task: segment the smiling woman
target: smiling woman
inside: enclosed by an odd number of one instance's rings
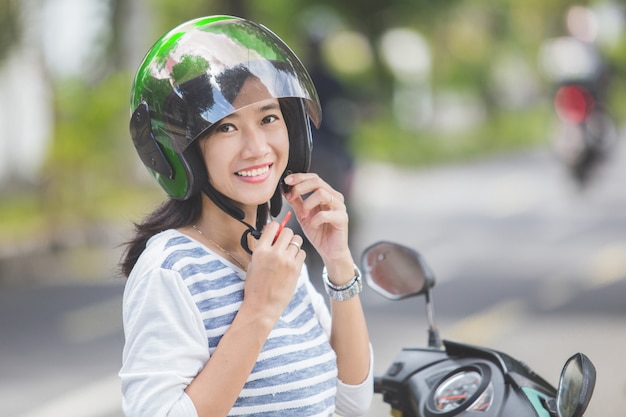
[[[267,195],[272,195],[287,165],[289,148],[288,132],[277,99],[269,98],[244,107],[232,115],[215,124],[199,141],[200,150],[206,162],[209,181],[216,189],[242,205],[248,204],[257,206],[267,202]]]
[[[241,18],[214,16],[188,21],[162,37],[151,49],[138,69],[131,97],[131,137],[141,160],[170,198],[138,225],[121,265],[127,278],[123,318],[126,340],[121,371],[124,412],[128,417],[258,415],[330,416],[336,411],[345,416],[364,415],[373,395],[372,354],[359,294],[361,278],[348,247],[348,219],[343,197],[315,174],[308,172],[311,149],[310,120],[318,126],[322,113],[311,77],[291,50],[267,28]],[[281,212],[284,199],[290,204],[307,237],[324,262],[327,291],[331,298],[331,311],[309,279],[301,237],[272,219]]]

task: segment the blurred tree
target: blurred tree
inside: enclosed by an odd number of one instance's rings
[[[19,11],[19,2],[16,0],[3,0],[0,3],[0,64],[6,58],[11,48],[15,46],[18,41],[20,35],[18,15]]]
[[[50,64],[44,61],[42,70],[52,92],[50,107],[53,116],[50,142],[47,158],[41,172],[40,201],[50,240],[56,244],[62,242],[67,235],[68,228],[88,233],[91,227],[106,217],[107,201],[114,197],[132,175],[131,145],[127,138],[128,108],[124,97],[128,97],[131,77],[127,69],[129,64],[127,43],[129,26],[133,24],[128,2],[123,0],[107,0],[106,29],[100,36],[101,48],[93,48],[103,52],[92,57],[94,61],[85,64],[86,70],[81,74],[66,76],[55,74],[51,71]]]
[[[218,14],[231,15],[243,17],[250,17],[249,1],[243,0],[188,0],[184,2],[168,0],[156,0],[152,3],[154,9],[155,21],[154,30],[159,34],[172,28],[186,20],[207,15],[214,15]]]
[[[161,34],[185,20],[209,14],[229,14],[249,18],[265,24],[287,42],[301,58],[305,56],[306,40],[299,15],[313,5],[307,0],[157,0],[149,1],[103,0],[99,5],[106,4],[107,29],[93,49],[101,52],[86,68],[85,73],[68,79],[52,73],[40,43],[35,45],[42,66],[38,69],[53,95],[50,102],[53,125],[49,156],[41,177],[45,184],[45,210],[58,211],[68,205],[82,214],[68,218],[92,218],[112,195],[119,195],[120,184],[132,186],[138,166],[127,131],[128,117],[127,99],[134,71],[146,50]],[[370,156],[390,154],[390,148],[409,161],[417,161],[446,152],[457,155],[483,147],[498,147],[484,139],[478,144],[476,138],[494,137],[499,140],[520,131],[530,138],[528,123],[511,123],[521,118],[519,113],[513,116],[498,103],[500,91],[493,88],[494,68],[512,55],[532,70],[536,65],[537,48],[542,39],[563,34],[563,13],[572,0],[454,0],[442,1],[418,0],[343,0],[317,0],[314,6],[327,6],[338,13],[347,27],[364,35],[377,55],[381,35],[390,28],[403,27],[416,29],[427,39],[432,55],[432,89],[435,95],[438,91],[471,91],[488,110],[490,127],[455,134],[454,142],[439,138],[434,132],[402,132],[390,120],[392,76],[375,54],[373,69],[362,75],[347,77],[351,88],[368,94],[368,106],[380,110],[358,134],[360,148],[373,147]],[[24,13],[43,7],[48,0],[0,0],[0,62],[8,57],[12,47],[21,44],[20,40],[42,39],[41,25],[20,28]],[[611,53],[617,69],[626,67],[625,48],[616,47]],[[28,30],[38,33],[19,33]]]
[[[122,71],[126,69],[128,65],[126,58],[129,52],[126,47],[128,39],[130,35],[126,29],[132,24],[132,10],[130,6],[131,2],[123,0],[110,0],[110,28],[108,39],[107,37],[106,60],[110,64],[111,70]]]

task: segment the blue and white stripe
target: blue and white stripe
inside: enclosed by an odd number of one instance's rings
[[[328,338],[317,319],[306,284],[307,277],[303,275],[299,280],[294,296],[271,332],[241,393],[229,415],[235,416],[250,415],[267,417],[278,416],[330,416],[334,410],[337,379],[336,356],[329,343]],[[232,322],[243,300],[244,280],[219,257],[185,236],[175,236],[166,243],[166,258],[160,267],[178,272],[186,285],[200,313],[206,331],[209,353],[213,353],[222,337]]]

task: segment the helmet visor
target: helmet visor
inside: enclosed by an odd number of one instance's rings
[[[180,154],[199,136],[214,123],[248,105],[270,98],[301,98],[305,104],[306,112],[315,125],[320,126],[321,112],[315,88],[304,66],[286,44],[265,27],[243,19],[221,16],[197,19],[180,26],[159,40],[146,57],[136,76],[132,100],[133,109],[142,101],[148,102],[153,113],[153,130],[161,130],[171,139],[171,147]]]

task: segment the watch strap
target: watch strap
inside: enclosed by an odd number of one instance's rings
[[[360,271],[356,264],[354,266],[354,277],[349,281],[347,283],[340,286],[334,285],[329,279],[326,266],[323,267],[322,276],[327,294],[333,299],[339,301],[344,301],[352,298],[362,292],[363,288],[361,272]]]

